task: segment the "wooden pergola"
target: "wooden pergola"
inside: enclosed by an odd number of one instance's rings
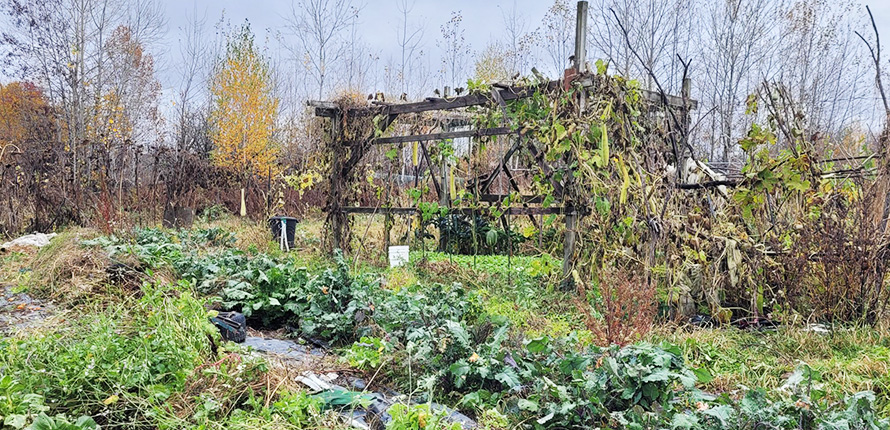
[[[572,202],[563,200],[564,184],[552,177],[553,168],[546,159],[539,143],[524,135],[518,126],[507,124],[506,102],[530,97],[540,90],[555,89],[570,83],[583,89],[582,93],[596,91],[594,78],[587,74],[585,57],[587,9],[587,1],[580,1],[578,5],[574,60],[572,68],[566,70],[565,78],[534,86],[492,85],[489,94],[473,94],[450,97],[446,88],[445,97],[433,97],[417,102],[388,103],[375,102],[365,107],[344,107],[332,101],[310,101],[316,116],[330,119],[331,125],[331,138],[350,149],[349,158],[333,157],[330,175],[331,187],[326,208],[329,212],[336,211],[345,216],[352,214],[406,215],[419,213],[417,207],[380,207],[344,206],[342,192],[344,180],[362,159],[370,146],[419,142],[419,152],[430,173],[433,187],[440,202],[449,207],[448,213],[474,216],[480,212],[479,207],[450,207],[447,186],[433,174],[433,164],[427,142],[461,138],[479,138],[497,136],[511,136],[512,145],[502,154],[498,154],[500,160],[493,170],[474,179],[475,197],[478,202],[497,204],[508,196],[490,193],[491,186],[501,174],[505,175],[512,190],[520,194],[520,189],[509,166],[510,161],[520,150],[526,150],[532,160],[529,168],[538,169],[550,180],[557,201],[556,205],[544,207],[542,197],[535,195],[520,195],[521,207],[511,207],[504,210],[504,215],[526,215],[535,223],[534,216],[557,214],[565,216],[563,274],[568,277],[572,266],[578,217],[582,215]],[[341,127],[344,119],[366,117],[379,117],[373,136],[383,136],[401,116],[429,112],[448,112],[474,106],[484,106],[502,110],[504,123],[497,127],[421,134],[374,137],[365,142],[347,141],[342,137]],[[679,112],[683,127],[688,128],[689,111],[697,109],[697,102],[689,98],[690,81],[684,78],[682,96],[676,96],[641,89],[641,95],[650,106],[659,106]],[[332,227],[332,244],[336,249],[343,246],[342,228],[334,223]],[[342,217],[334,216],[332,224]]]

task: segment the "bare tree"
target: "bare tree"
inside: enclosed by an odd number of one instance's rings
[[[394,66],[393,72],[394,84],[392,92],[398,92],[408,97],[415,98],[420,96],[426,83],[425,76],[419,72],[423,70],[425,55],[423,42],[425,30],[423,24],[411,23],[411,15],[415,5],[415,1],[399,0],[396,5],[399,16],[399,22],[396,30],[399,61]]]
[[[782,49],[776,57],[778,62],[771,79],[781,81],[789,87],[806,118],[806,129],[838,133],[853,121],[859,119],[873,104],[866,101],[871,95],[871,85],[863,85],[870,71],[866,65],[866,54],[851,30],[858,24],[851,18],[855,5],[849,1],[837,1],[831,2],[803,0],[784,10],[782,14],[784,24],[781,31]]]
[[[735,145],[735,140],[742,132],[743,127],[744,99],[763,78],[758,72],[767,68],[767,61],[774,48],[771,20],[777,19],[777,10],[774,3],[769,0],[734,1],[711,3],[704,12],[703,26],[698,43],[701,49],[699,55],[703,69],[699,75],[703,81],[700,96],[705,112],[713,108],[715,113],[708,119],[710,128],[706,137],[710,160],[730,161]]]
[[[438,45],[443,52],[441,74],[446,85],[451,85],[458,84],[466,78],[467,58],[471,52],[471,48],[465,37],[465,30],[462,26],[463,16],[460,11],[453,11],[449,20],[440,27],[441,33],[441,38],[438,42]]]
[[[551,69],[547,69],[555,76],[560,77],[569,64],[569,57],[574,53],[575,13],[568,0],[555,0],[543,18],[542,26],[538,30],[538,40],[544,56],[549,57]]]
[[[205,38],[206,16],[199,16],[197,9],[193,9],[192,14],[187,17],[187,23],[185,27],[180,29],[181,35],[179,46],[179,84],[177,94],[177,118],[174,132],[177,150],[186,151],[207,155],[211,149],[208,145],[208,139],[196,124],[206,122],[208,105],[206,88],[209,88],[209,79],[213,60],[216,56],[211,43]]]
[[[342,82],[347,91],[358,93],[365,91],[369,85],[369,75],[372,67],[379,57],[373,52],[372,48],[363,42],[359,30],[359,15],[360,8],[356,7],[352,7],[350,14],[351,18],[348,29],[348,36],[347,47],[344,53],[344,60]]]
[[[502,9],[502,19],[504,24],[505,34],[503,40],[503,48],[505,48],[505,66],[507,70],[507,74],[511,76],[515,74],[527,73],[535,54],[534,46],[536,42],[536,33],[529,31],[527,18],[518,10],[516,0],[513,3],[509,10]]]
[[[679,58],[689,58],[691,47],[690,40],[694,9],[694,1],[682,0],[598,0],[592,6],[593,11],[590,15],[594,23],[588,29],[592,55],[599,55],[608,60],[614,71],[621,75],[641,80],[645,88],[654,90],[653,79],[646,70],[652,70],[668,92],[676,93],[680,89],[683,65]],[[628,35],[629,43],[625,43],[623,34],[617,26],[615,20],[611,19],[613,12],[623,23],[628,23]],[[643,61],[638,61],[632,53],[632,50],[637,52]]]
[[[344,33],[350,26],[352,19],[358,11],[349,0],[302,0],[298,3],[292,3],[290,14],[287,18],[287,28],[295,39],[294,45],[290,48],[295,60],[309,72],[314,82],[314,96],[321,100],[329,92],[331,83],[329,75],[334,66],[344,55],[347,47],[344,41]]]
[[[60,141],[66,141],[70,147],[72,183],[79,183],[83,171],[92,171],[95,146],[83,144],[102,135],[107,136],[107,129],[103,113],[110,97],[131,107],[145,107],[151,100],[154,89],[153,60],[148,50],[148,43],[158,38],[165,25],[156,0],[7,0],[3,4],[3,10],[12,25],[3,31],[3,42],[15,56],[7,58],[8,70],[15,70],[20,77],[36,81],[61,111]],[[138,128],[149,123],[131,117],[136,137],[157,136],[157,132]]]

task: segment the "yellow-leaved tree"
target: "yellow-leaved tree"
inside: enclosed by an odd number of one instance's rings
[[[239,30],[228,35],[226,55],[213,76],[211,88],[213,103],[211,115],[212,125],[212,137],[215,147],[212,154],[213,161],[217,166],[232,170],[242,177],[241,199],[241,215],[246,216],[244,181],[251,176],[277,173],[278,146],[273,137],[278,101],[272,94],[272,78],[268,64],[257,48],[249,25],[245,24]]]

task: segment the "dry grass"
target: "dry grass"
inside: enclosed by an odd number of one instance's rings
[[[0,285],[18,286],[23,284],[31,276],[30,267],[31,263],[37,254],[37,249],[33,247],[19,247],[21,248],[10,249],[0,252]]]
[[[94,238],[98,235],[93,229],[73,228],[60,234],[38,252],[32,264],[32,275],[28,283],[28,289],[37,296],[60,301],[77,303],[88,300],[92,300],[98,295],[104,295],[104,286],[108,277],[107,269],[112,263],[103,251],[82,246],[81,241]]]

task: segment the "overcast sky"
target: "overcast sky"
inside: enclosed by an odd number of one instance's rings
[[[162,100],[162,105],[172,101],[171,95],[178,82],[179,76],[176,70],[176,64],[179,60],[179,41],[182,37],[182,29],[187,26],[189,17],[196,14],[206,19],[206,32],[215,32],[214,24],[225,14],[226,20],[237,25],[247,19],[260,40],[265,36],[284,30],[285,17],[290,11],[292,0],[159,0],[166,10],[167,24],[168,29],[163,40],[152,49],[158,61],[158,75],[163,87],[166,100]],[[515,4],[518,11],[528,22],[531,31],[539,24],[553,0],[415,0],[411,19],[424,25],[424,47],[432,66],[437,67],[441,52],[436,46],[436,41],[440,34],[440,26],[448,20],[452,11],[461,11],[467,40],[474,50],[482,50],[488,42],[504,36],[503,11],[512,9]],[[360,35],[366,45],[370,46],[381,59],[375,67],[382,69],[388,58],[396,54],[396,27],[400,19],[395,0],[355,0],[365,2],[360,18],[359,29]],[[886,48],[890,46],[890,0],[869,0],[864,3],[871,5]],[[890,57],[889,47],[883,56],[885,63]],[[0,81],[6,81],[10,79],[0,71]],[[870,34],[871,29],[862,28]],[[855,11],[864,15],[865,11]]]
[[[162,66],[159,75],[167,95],[175,87],[177,76],[173,67],[178,58],[178,42],[190,16],[197,14],[206,18],[208,31],[213,31],[213,25],[225,14],[226,19],[235,25],[247,19],[260,40],[264,35],[284,31],[285,19],[290,10],[291,0],[159,0],[166,6],[169,31],[158,55]],[[452,11],[462,11],[467,40],[474,50],[481,50],[490,41],[504,36],[503,11],[512,9],[514,5],[529,23],[530,30],[538,26],[552,1],[548,0],[416,0],[411,14],[414,21],[424,24],[424,46],[431,59],[439,59],[440,52],[435,43],[440,34],[440,26],[448,20]],[[377,67],[383,68],[386,59],[396,54],[396,29],[401,19],[394,0],[366,0],[359,22],[361,38],[382,58]],[[886,47],[890,39],[890,0],[873,0],[865,3],[871,5]],[[890,60],[890,51],[883,57]]]
[[[205,18],[207,30],[211,30],[224,14],[226,20],[234,24],[248,20],[259,41],[264,36],[286,31],[285,27],[291,8],[291,0],[159,0],[166,6],[169,30],[164,46],[174,48],[190,18],[196,14]],[[423,47],[429,59],[435,59],[434,67],[438,67],[439,51],[435,42],[440,36],[440,26],[449,20],[453,11],[461,11],[467,40],[474,50],[481,50],[490,41],[502,37],[504,33],[503,13],[511,10],[514,5],[514,0],[492,1],[478,0],[415,0],[410,13],[411,21],[423,25]],[[396,55],[397,28],[401,23],[401,16],[394,0],[366,0],[362,9],[358,25],[362,41],[373,49],[380,58],[377,66],[382,69],[388,57]],[[530,30],[538,25],[553,1],[547,0],[515,0],[516,11],[529,22]],[[161,80],[166,90],[171,90],[176,84],[176,75],[173,70],[178,53],[177,49],[167,49],[161,55],[161,64],[167,67],[161,71]],[[360,0],[356,0],[355,4],[362,4]]]

